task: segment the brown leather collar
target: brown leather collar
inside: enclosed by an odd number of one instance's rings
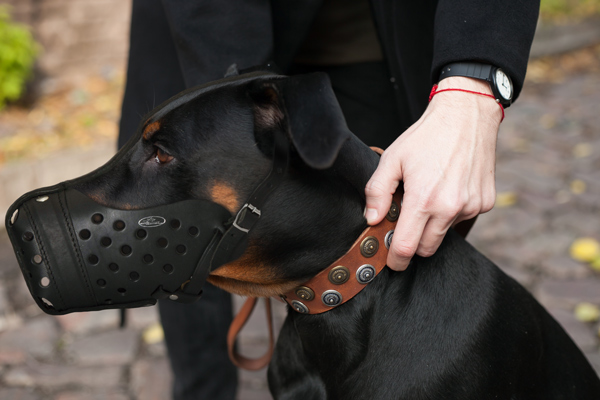
[[[335,308],[351,299],[366,287],[386,265],[388,250],[399,213],[403,194],[399,193],[394,196],[392,205],[386,217],[380,224],[366,228],[347,253],[307,282],[280,297],[296,311],[304,314],[319,314]]]

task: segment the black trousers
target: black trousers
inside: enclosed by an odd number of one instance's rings
[[[160,301],[159,306],[161,321],[164,329],[166,344],[174,376],[173,400],[234,400],[237,387],[237,371],[228,359],[226,347],[226,333],[232,318],[231,295],[207,283],[202,299],[196,303],[185,305],[170,301]],[[143,115],[154,107],[185,88],[172,37],[159,0],[134,0],[130,38],[130,48],[126,88],[122,108],[119,139],[120,148],[133,135]],[[323,71],[329,74],[335,92],[351,130],[368,144],[385,148],[400,134],[403,125],[397,116],[395,102],[387,69],[383,61],[343,66],[317,67],[296,64],[288,74]]]

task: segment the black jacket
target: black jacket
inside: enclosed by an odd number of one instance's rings
[[[274,61],[284,72],[288,69],[321,4],[322,0],[134,0],[132,22],[130,56],[122,128],[132,133],[138,121],[125,120],[130,114],[138,117],[179,90],[222,77],[227,68],[235,62],[241,69]],[[480,61],[501,67],[512,77],[517,98],[523,84],[529,52],[538,16],[539,0],[371,0],[375,23],[389,68],[399,105],[408,104],[398,110],[404,120],[416,121],[426,108],[431,85],[436,82],[441,68],[448,63],[458,61]],[[148,104],[148,99],[154,99],[154,104]]]

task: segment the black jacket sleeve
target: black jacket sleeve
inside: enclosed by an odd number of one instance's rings
[[[515,89],[515,99],[519,94],[523,85],[531,45],[535,31],[539,10],[539,0],[439,0],[435,16],[433,59],[431,73],[432,82],[436,82],[443,67],[450,63],[460,61],[477,61],[500,67],[512,78]]]

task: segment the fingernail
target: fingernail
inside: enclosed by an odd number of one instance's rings
[[[378,215],[378,213],[376,209],[369,208],[366,210],[366,214],[365,216],[366,218],[368,223],[370,223],[377,219]]]

